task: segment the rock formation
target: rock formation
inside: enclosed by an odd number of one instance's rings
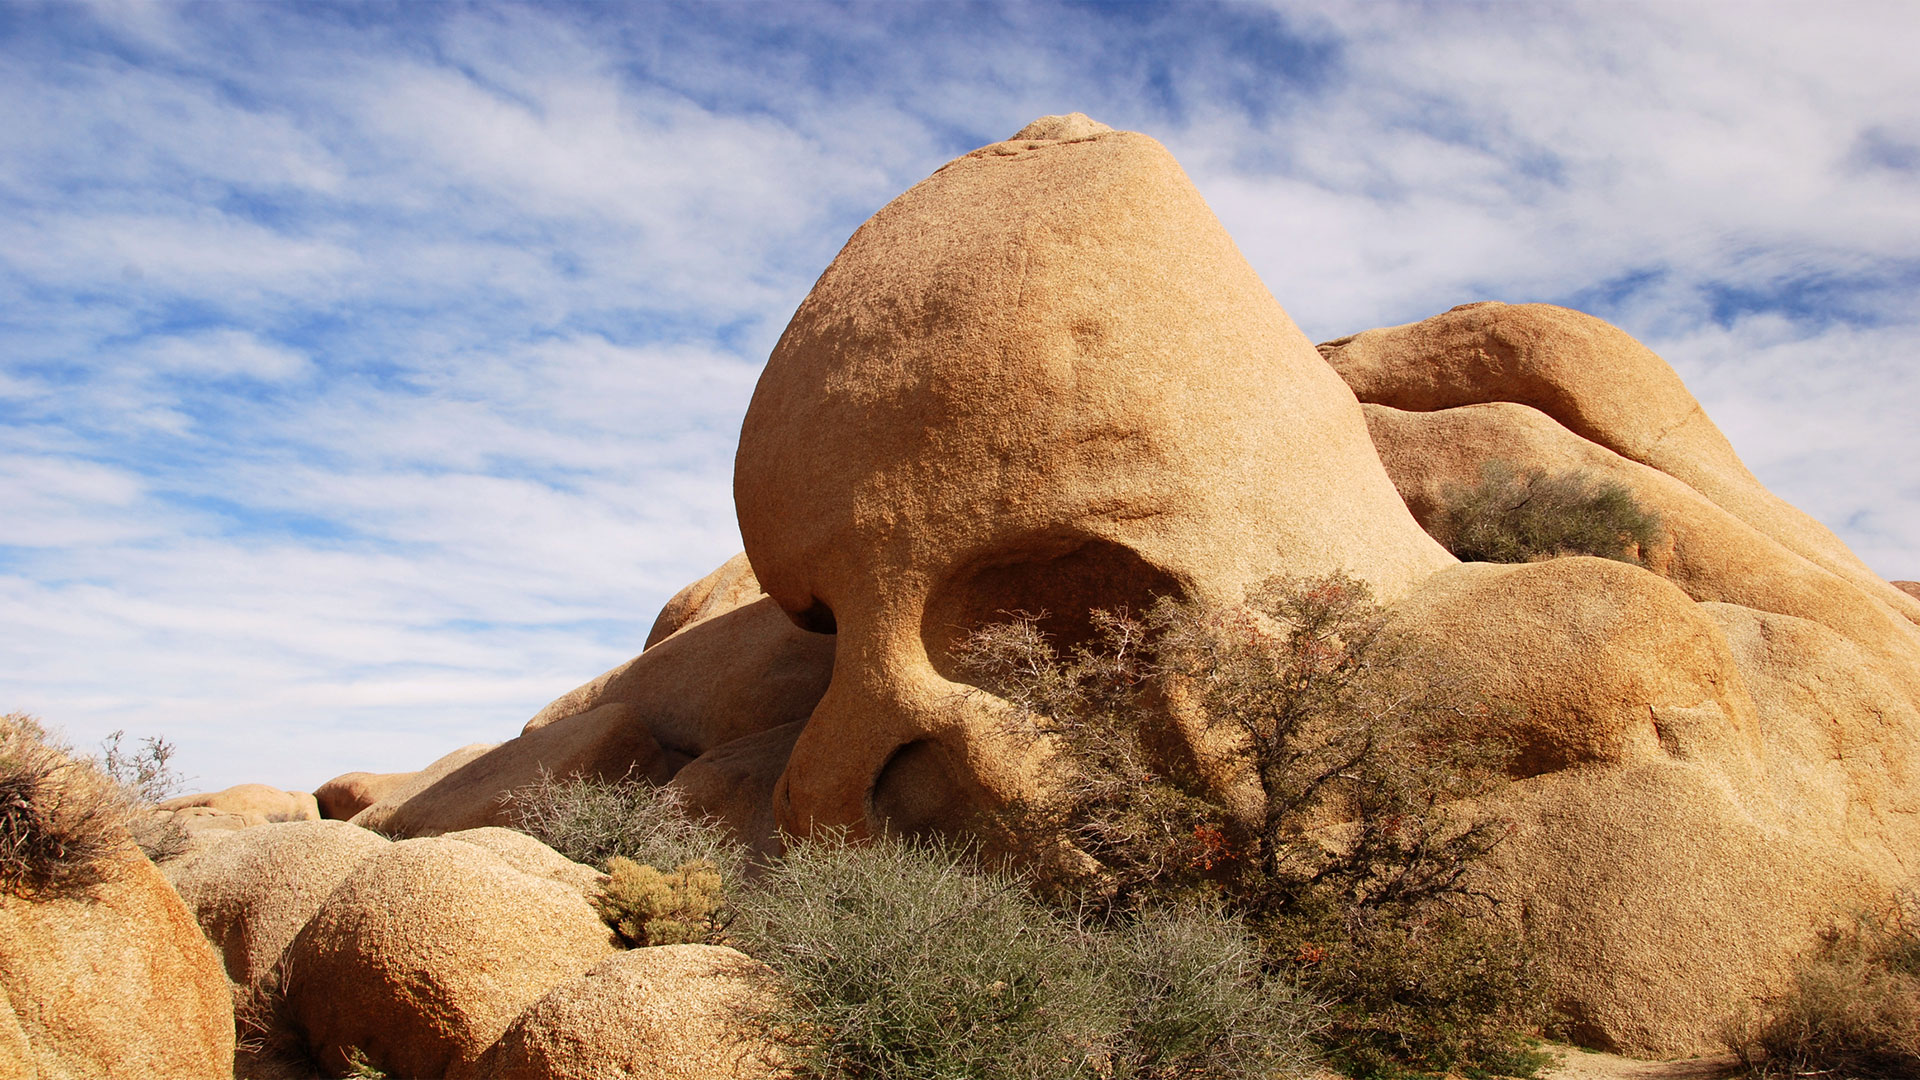
[[[316,789],[313,794],[321,815],[325,819],[347,821],[419,775],[413,772],[375,773],[356,771],[333,778]]]
[[[262,784],[242,784],[217,792],[181,796],[159,803],[158,810],[171,811],[204,808],[215,813],[237,815],[248,826],[274,822],[319,820],[321,815],[315,796],[305,792],[291,792]]]

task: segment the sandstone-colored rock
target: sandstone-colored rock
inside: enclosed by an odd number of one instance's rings
[[[634,774],[663,784],[671,774],[668,760],[632,704],[613,702],[560,720],[489,749],[401,801],[388,800],[365,812],[366,819],[378,821],[380,830],[394,836],[426,836],[511,823],[511,810],[505,794],[536,782],[544,772],[562,776],[580,774],[613,781]]]
[[[1920,582],[1899,580],[1890,583],[1903,592],[1917,599],[1920,599]]]
[[[252,828],[215,847],[169,863],[165,873],[206,936],[221,953],[229,979],[247,988],[272,975],[283,953],[333,890],[361,860],[388,846],[389,840],[343,821],[280,822]]]
[[[774,811],[774,790],[806,721],[801,719],[715,747],[677,772],[669,785],[686,792],[689,809],[699,815],[711,817],[726,825],[738,840],[763,855],[778,855],[783,848]]]
[[[1501,709],[1492,718],[1517,747],[1516,775],[1528,776],[1588,765],[1622,765],[1665,758],[1710,760],[1749,775],[1759,750],[1757,721],[1720,627],[1674,585],[1632,565],[1598,558],[1574,557],[1521,565],[1461,564],[1437,574],[1393,608],[1395,623],[1420,659],[1421,670],[1455,681]]]
[[[646,1077],[652,1080],[745,1080],[780,1076],[776,1047],[750,1020],[767,1003],[769,969],[729,947],[693,944],[635,949],[610,956],[581,978],[557,986],[514,1020],[500,1040],[463,1077],[492,1080],[540,1077],[552,1080],[595,1080],[606,1077]]]
[[[1009,610],[1048,611],[1067,643],[1084,634],[1089,606],[1145,605],[1155,591],[1230,600],[1272,572],[1351,571],[1391,599],[1452,559],[1413,522],[1379,464],[1356,401],[1261,284],[1170,154],[1151,138],[1061,116],[952,162],[881,210],[855,233],[792,318],[763,373],[746,416],[736,463],[735,497],[747,554],[762,587],[799,625],[840,635],[832,683],[799,736],[774,801],[781,827],[803,834],[818,826],[936,828],[953,823],[915,820],[914,806],[993,806],[1031,784],[1034,769],[1017,747],[1006,745],[989,701],[966,695],[946,652],[960,634]]]
[[[1364,405],[1370,432],[1391,477],[1416,518],[1431,531],[1447,508],[1450,496],[1479,483],[1482,464],[1499,459],[1552,474],[1579,472],[1626,487],[1640,504],[1660,515],[1663,537],[1645,557],[1649,568],[1675,582],[1695,600],[1732,603],[1813,620],[1881,648],[1914,649],[1913,627],[1884,605],[1871,601],[1848,581],[1791,550],[1674,477],[1579,437],[1536,408],[1506,401],[1429,411],[1410,412],[1379,405]]]
[[[496,743],[476,743],[463,746],[441,757],[390,790],[379,800],[358,813],[350,820],[353,824],[390,835],[396,835],[388,822],[399,808],[415,796],[500,745]]]
[[[1791,551],[1824,568],[1911,621],[1920,622],[1920,603],[1893,588],[1867,568],[1831,531],[1762,487],[1666,362],[1624,332],[1590,315],[1550,305],[1487,302],[1464,305],[1418,323],[1373,330],[1323,344],[1319,349],[1363,402],[1419,413],[1503,400],[1539,409],[1577,436],[1677,479]]]
[[[431,1079],[471,1065],[527,1006],[557,986],[576,979],[614,951],[611,932],[576,888],[521,872],[481,845],[440,837],[396,842],[363,860],[340,883],[288,949],[287,1008],[324,1068],[345,1072],[350,1049],[387,1074]]]
[[[158,809],[176,811],[194,808],[204,808],[221,813],[239,815],[248,826],[276,822],[320,820],[321,815],[315,798],[311,793],[286,791],[263,784],[242,784],[217,792],[181,796],[158,803]]]
[[[396,797],[368,817],[393,835],[427,835],[511,823],[503,795],[536,781],[543,770],[556,775],[584,774],[611,780],[633,775],[664,784],[689,762],[718,747],[773,729],[805,721],[825,689],[832,670],[835,637],[799,630],[759,588],[738,556],[688,589],[665,611],[661,623],[675,628],[636,657],[555,701],[531,719],[521,735],[442,774],[431,785],[411,788],[402,804]]]
[[[323,819],[349,821],[361,811],[373,805],[418,774],[413,772],[379,773],[359,771],[343,774],[322,784],[313,794]]]
[[[26,1043],[33,1069],[4,1074],[35,1076],[42,1080],[201,1080],[232,1075],[235,1037],[232,999],[220,961],[173,889],[150,862],[130,845],[114,859],[108,880],[83,894],[30,900],[0,892],[0,1001],[10,1002],[11,1025],[0,1014],[0,1067]]]
[[[595,892],[606,876],[590,866],[574,862],[528,834],[501,827],[483,827],[443,834],[445,838],[476,845],[489,851],[515,869],[530,876],[554,881],[575,888],[585,895]]]
[[[765,595],[753,573],[745,552],[733,556],[709,574],[683,588],[671,598],[658,615],[645,642],[646,649],[685,627],[753,602]]]

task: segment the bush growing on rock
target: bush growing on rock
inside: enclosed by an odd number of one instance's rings
[[[507,800],[514,828],[531,835],[571,860],[607,870],[616,856],[652,867],[678,867],[705,861],[727,880],[738,880],[748,865],[750,853],[723,829],[693,813],[682,791],[634,776],[610,782],[587,776],[556,776],[544,771],[534,783],[508,793]]]
[[[1585,472],[1550,474],[1541,469],[1517,470],[1509,461],[1497,460],[1483,464],[1478,485],[1448,487],[1443,495],[1445,509],[1434,522],[1437,538],[1463,561],[1516,563],[1570,555],[1591,555],[1637,564],[1661,533],[1659,515],[1641,506],[1626,486],[1601,480]]]
[[[1060,859],[1046,869],[1065,893],[1090,899],[1110,918],[1128,921],[1167,903],[1215,896],[1261,936],[1268,967],[1334,1003],[1323,1041],[1334,1061],[1357,1076],[1382,1076],[1407,1068],[1532,1074],[1546,1062],[1529,1051],[1523,1033],[1545,1020],[1543,972],[1471,885],[1471,871],[1508,832],[1507,822],[1461,810],[1462,801],[1493,790],[1513,749],[1487,736],[1486,707],[1467,700],[1395,640],[1364,582],[1335,574],[1311,580],[1272,579],[1235,609],[1162,597],[1145,616],[1096,611],[1096,638],[1061,655],[1033,616],[974,631],[958,655],[971,677],[1015,707],[1015,724],[1050,747],[1042,793],[1011,809],[1015,829],[1028,836],[1062,836],[1090,861],[1076,871]],[[1168,750],[1163,733],[1178,723],[1199,729],[1188,754]]]
[[[20,712],[0,716],[0,889],[24,897],[59,896],[82,891],[103,881],[113,853],[126,845],[137,802],[126,789],[53,738],[37,720]]]
[[[1845,1080],[1892,1080],[1920,1075],[1920,897],[1909,891],[1885,911],[1860,913],[1825,933],[1820,947],[1797,964],[1790,989],[1764,1004],[1764,1019],[1728,1040],[1756,1078],[1822,1076]]]

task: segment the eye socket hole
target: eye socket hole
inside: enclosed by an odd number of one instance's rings
[[[947,749],[932,739],[922,739],[902,745],[892,753],[879,772],[871,792],[869,815],[880,830],[892,835],[914,839],[957,834],[966,830],[978,808],[976,794],[961,780]]]
[[[923,645],[936,670],[950,680],[963,682],[951,652],[971,632],[987,625],[1010,621],[1010,612],[1047,613],[1040,626],[1061,653],[1093,639],[1095,633],[1089,613],[1095,609],[1123,609],[1143,614],[1158,596],[1184,596],[1178,580],[1122,545],[1099,539],[1047,537],[952,577],[930,596],[922,624]]]

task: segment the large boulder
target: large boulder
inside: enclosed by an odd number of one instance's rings
[[[221,962],[165,877],[129,843],[105,868],[107,879],[85,892],[29,899],[0,891],[0,1005],[0,1074],[51,1080],[200,1080],[233,1075],[235,1037],[233,1003]]]
[[[248,829],[223,844],[168,863],[165,873],[206,936],[220,952],[229,978],[244,990],[274,975],[283,953],[335,888],[361,861],[388,846],[389,840],[342,821],[304,821],[270,824]]]
[[[1085,637],[1090,607],[1145,606],[1155,592],[1230,599],[1278,568],[1305,574],[1345,568],[1393,597],[1452,559],[1413,522],[1379,463],[1355,399],[1267,291],[1171,155],[1155,140],[1076,116],[1042,118],[1014,136],[950,162],[864,223],[823,274],[786,328],[754,391],[736,456],[735,499],[746,551],[762,587],[798,626],[839,632],[832,682],[798,738],[774,799],[780,826],[799,835],[821,826],[909,831],[943,826],[927,812],[995,807],[1022,794],[1035,772],[984,695],[970,695],[947,651],[967,631],[1013,610],[1046,611],[1063,643]]]
[[[350,1053],[388,1074],[426,1080],[471,1067],[526,1007],[557,986],[578,978],[614,951],[612,933],[577,886],[521,871],[481,844],[443,837],[398,841],[365,858],[340,882],[287,950],[286,1008],[322,1066],[339,1074],[350,1067]]]
[[[535,1076],[551,1080],[594,1080],[604,1077],[646,1077],[652,1080],[746,1080],[781,1076],[775,1044],[753,1021],[769,1002],[772,971],[729,947],[690,944],[637,949],[615,954],[578,979],[557,986],[523,1012],[473,1067],[453,1074],[478,1080],[513,1080]]]
[[[430,783],[409,785],[357,820],[396,835],[420,836],[510,823],[511,810],[502,797],[548,773],[614,780],[634,776],[664,784],[690,763],[716,749],[804,722],[825,690],[832,668],[835,637],[798,629],[760,589],[742,557],[737,557],[675,596],[656,622],[656,636],[640,655],[559,698],[530,720],[520,736],[440,772]],[[729,818],[739,815],[719,804],[708,806],[696,792],[695,809]],[[743,818],[742,827],[762,830]]]
[[[248,826],[277,822],[320,820],[321,816],[315,796],[306,792],[292,792],[261,784],[241,784],[218,792],[184,795],[161,802],[157,808],[169,811],[203,808],[221,814],[238,815]]]
[[[322,784],[313,794],[323,819],[349,821],[361,811],[373,805],[417,775],[413,772],[379,773],[359,771],[343,774]]]
[[[389,835],[396,835],[396,831],[390,824],[390,819],[409,801],[453,773],[497,747],[498,743],[475,743],[463,746],[444,755],[390,789],[378,800],[348,819],[354,824]]]
[[[807,720],[803,719],[725,743],[700,756],[676,773],[670,784],[685,793],[690,810],[723,824],[738,840],[761,855],[774,856],[784,847],[774,811],[774,791]]]

